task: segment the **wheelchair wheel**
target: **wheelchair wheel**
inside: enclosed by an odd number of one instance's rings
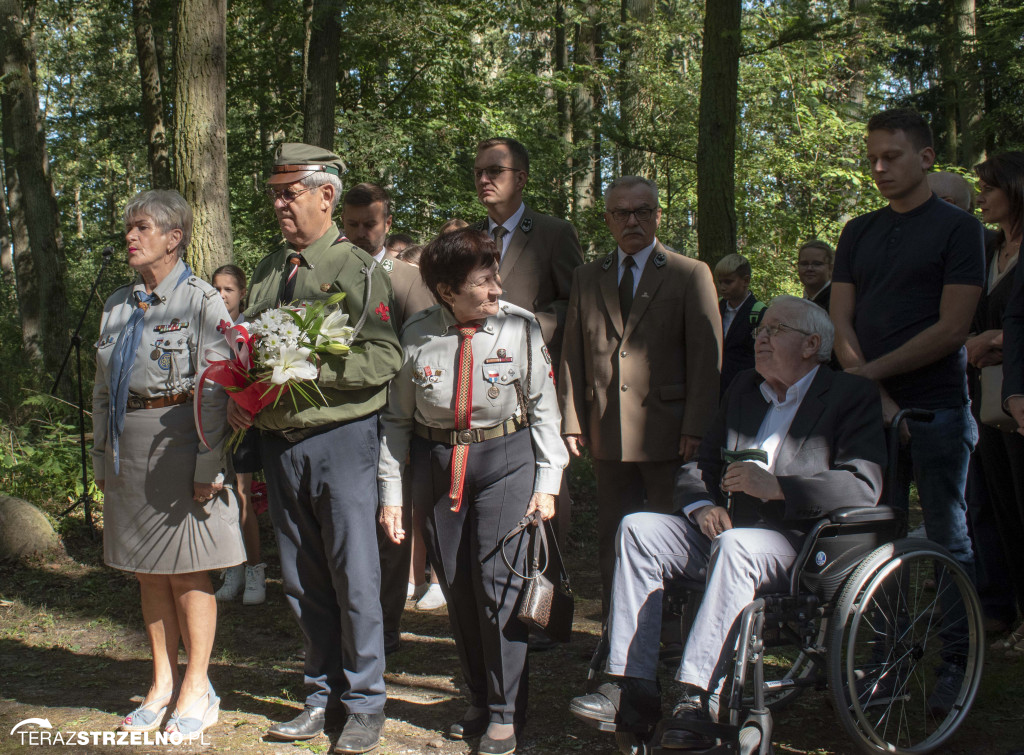
[[[634,732],[616,731],[615,734],[616,744],[620,752],[624,755],[650,755],[652,751],[652,745],[650,737],[650,733],[643,735]]]
[[[841,589],[830,624],[828,679],[837,712],[845,729],[864,753],[929,753],[938,749],[950,738],[969,711],[977,691],[982,671],[984,638],[980,605],[969,577],[947,551],[929,541],[905,539],[877,548],[861,563]],[[925,583],[934,578],[934,589]]]

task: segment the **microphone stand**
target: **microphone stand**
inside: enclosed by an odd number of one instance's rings
[[[82,372],[80,348],[82,343],[81,332],[92,300],[97,290],[101,278],[113,254],[112,246],[106,246],[102,251],[102,262],[80,317],[79,321],[50,392],[55,395],[73,349],[76,355],[79,431],[79,440],[81,456],[82,492],[75,502],[60,514],[64,518],[79,506],[83,506],[85,518],[91,536],[95,538],[96,533],[92,517],[92,506],[96,503],[89,492],[88,463],[88,455],[86,447],[84,423],[85,418],[82,382]]]

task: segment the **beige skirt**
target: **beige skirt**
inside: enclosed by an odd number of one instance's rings
[[[120,437],[120,474],[114,475],[112,451],[109,444],[105,455],[104,536],[104,561],[111,567],[127,571],[156,574],[177,574],[225,568],[243,563],[245,555],[239,522],[239,501],[232,488],[225,488],[220,495],[205,504],[196,503],[192,498],[198,436],[194,426],[191,403],[163,408],[133,411],[126,414],[124,431]]]

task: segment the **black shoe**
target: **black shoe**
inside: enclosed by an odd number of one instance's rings
[[[374,749],[378,746],[381,732],[385,721],[385,714],[381,712],[376,714],[356,713],[350,715],[339,738],[331,752],[342,754],[353,754],[364,753]]]
[[[532,652],[541,652],[549,650],[555,647],[558,643],[547,635],[539,630],[533,630],[528,639],[528,650]]]
[[[672,718],[667,724],[662,736],[660,747],[664,749],[687,750],[701,750],[711,748],[716,741],[707,735],[687,728],[690,724],[702,722],[710,722],[711,718],[706,701],[702,699],[700,695],[685,694],[673,710]]]
[[[448,735],[450,739],[459,740],[480,736],[485,732],[489,724],[489,711],[484,711],[481,715],[473,719],[462,719],[452,724],[448,730]]]
[[[620,724],[631,728],[655,723],[660,718],[661,710],[660,693],[656,681],[629,677],[621,677],[601,684],[594,693],[574,698],[570,704],[570,712],[580,718],[598,721],[603,723]]]
[[[480,741],[478,752],[481,755],[510,755],[515,752],[517,744],[515,734],[501,740],[495,740],[484,734]]]
[[[292,741],[312,739],[324,731],[326,708],[306,705],[302,713],[290,721],[275,724],[267,731],[267,737],[277,740],[286,741]]]

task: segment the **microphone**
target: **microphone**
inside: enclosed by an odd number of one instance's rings
[[[113,254],[113,250],[112,246],[108,246],[104,247],[102,251],[102,255],[104,259],[109,260]]]

